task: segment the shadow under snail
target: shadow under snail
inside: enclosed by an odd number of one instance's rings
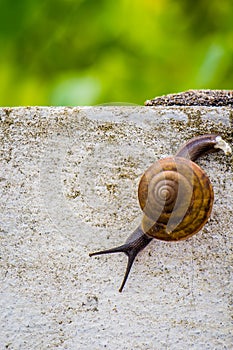
[[[104,254],[123,252],[128,256],[128,262],[124,277],[121,285],[119,291],[122,292],[135,258],[140,251],[148,245],[153,238],[168,241],[177,241],[186,239],[198,232],[206,223],[211,213],[214,196],[212,186],[207,175],[195,162],[201,155],[211,152],[222,150],[227,154],[231,154],[231,147],[219,135],[213,134],[193,137],[181,148],[174,157],[169,157],[161,159],[150,166],[143,175],[139,183],[138,192],[139,203],[143,213],[142,222],[128,238],[124,244],[114,248],[91,253],[88,255],[93,256]]]

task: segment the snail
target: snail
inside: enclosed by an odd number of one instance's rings
[[[228,143],[225,142],[220,135],[211,134],[195,137],[182,146],[174,157],[169,157],[161,159],[150,166],[142,176],[139,184],[138,191],[139,204],[143,212],[142,222],[128,238],[124,244],[114,248],[90,253],[89,256],[93,256],[105,254],[122,252],[127,255],[128,261],[125,273],[119,292],[122,292],[137,254],[149,244],[153,238],[168,241],[177,241],[186,239],[198,232],[206,223],[211,213],[214,197],[213,189],[210,180],[206,174],[195,162],[200,156],[206,153],[222,150],[227,154],[231,154],[231,149]]]

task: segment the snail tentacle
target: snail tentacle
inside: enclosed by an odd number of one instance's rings
[[[88,256],[93,256],[105,254],[117,253],[122,252],[126,254],[128,258],[127,266],[126,269],[124,277],[121,285],[118,292],[122,292],[123,289],[129,275],[131,268],[136,257],[138,253],[148,245],[153,238],[150,237],[145,234],[142,230],[141,226],[138,226],[136,230],[131,234],[123,245],[109,249],[96,252],[88,254],[90,255]]]

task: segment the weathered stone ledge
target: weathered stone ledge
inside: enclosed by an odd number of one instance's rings
[[[161,107],[121,106],[100,107],[25,107],[0,109],[1,166],[0,182],[1,186],[1,321],[2,329],[0,337],[1,348],[16,349],[147,349],[228,349],[232,347],[231,310],[233,286],[232,282],[233,218],[233,158],[220,153],[205,156],[199,162],[211,179],[215,194],[215,201],[211,218],[202,231],[188,240],[177,243],[166,243],[154,240],[137,258],[123,294],[117,293],[124,271],[127,257],[117,254],[90,259],[88,255],[90,251],[114,246],[123,242],[140,221],[141,213],[137,199],[137,186],[141,175],[150,164],[162,157],[174,154],[181,144],[193,136],[211,132],[220,133],[232,146],[233,140],[233,107]]]

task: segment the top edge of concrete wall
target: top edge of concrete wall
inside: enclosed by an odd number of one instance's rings
[[[112,106],[76,106],[72,107],[56,106],[38,106],[16,107],[4,107],[0,108],[0,112],[1,122],[6,124],[13,123],[22,123],[27,122],[36,128],[36,125],[41,127],[46,124],[56,124],[56,128],[64,126],[76,129],[80,123],[76,122],[84,117],[94,121],[106,123],[133,123],[148,128],[150,122],[163,126],[168,122],[173,123],[176,127],[176,131],[181,131],[185,128],[187,132],[192,131],[192,134],[204,132],[220,132],[225,135],[231,132],[233,125],[233,107],[229,106],[220,107],[198,106],[134,106]],[[49,131],[44,129],[45,134]],[[59,124],[55,122],[59,120]],[[52,133],[52,127],[50,130]]]

